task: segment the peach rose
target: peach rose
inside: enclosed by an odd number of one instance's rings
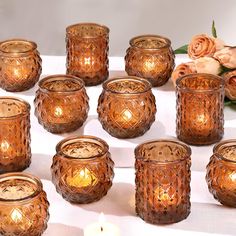
[[[236,70],[232,70],[234,71],[228,72],[223,74],[223,78],[225,79],[225,93],[227,97],[231,100],[236,100]]]
[[[221,70],[221,66],[219,62],[213,58],[209,57],[202,57],[193,61],[195,65],[197,73],[207,73],[216,75],[220,74]]]
[[[210,37],[204,34],[200,34],[202,35],[198,35],[194,36],[188,46],[188,54],[191,59],[196,59],[205,56],[211,56],[217,51],[223,48],[224,46],[224,42],[221,40],[216,38]]]
[[[214,58],[215,58],[224,66],[231,69],[235,69],[236,67],[236,47],[226,47],[219,51],[214,54]]]
[[[171,78],[174,85],[175,87],[176,85],[176,80],[181,77],[188,74],[196,73],[196,69],[194,63],[192,62],[186,62],[188,63],[183,63],[177,66],[173,72],[172,73]]]

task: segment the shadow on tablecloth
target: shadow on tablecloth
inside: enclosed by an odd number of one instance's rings
[[[77,227],[71,226],[66,225],[58,223],[49,223],[47,229],[43,235],[46,236],[83,236],[83,230]]]

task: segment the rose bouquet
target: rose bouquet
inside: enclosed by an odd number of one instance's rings
[[[226,87],[225,92],[226,96],[225,100],[225,104],[236,104],[236,47],[228,46],[224,43],[225,42],[217,37],[214,21],[213,20],[212,29],[212,37],[205,34],[202,34],[194,36],[188,45],[185,45],[175,50],[175,54],[187,54],[192,61],[186,63],[182,63],[176,67],[172,74],[171,78],[175,86],[175,84],[177,79],[182,76],[187,74],[196,73],[207,73],[222,76],[225,80],[225,85]]]

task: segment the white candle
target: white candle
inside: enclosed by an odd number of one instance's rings
[[[99,222],[88,225],[84,230],[84,236],[120,236],[120,232],[119,228],[115,225],[107,222],[106,223],[104,215],[105,214],[101,213],[99,218]]]

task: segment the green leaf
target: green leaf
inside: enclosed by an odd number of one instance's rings
[[[212,26],[212,36],[216,38],[217,38],[217,34],[215,26],[215,23],[213,19]]]
[[[224,101],[224,105],[227,106],[231,106],[232,105],[236,106],[236,101],[233,101],[229,99],[226,97],[225,97]]]
[[[220,75],[221,77],[224,73],[229,72],[234,70],[236,69],[230,69],[226,67],[225,68],[222,64],[221,66],[221,71]]]
[[[187,54],[188,52],[188,45],[187,44],[175,50],[174,51],[175,54]]]

